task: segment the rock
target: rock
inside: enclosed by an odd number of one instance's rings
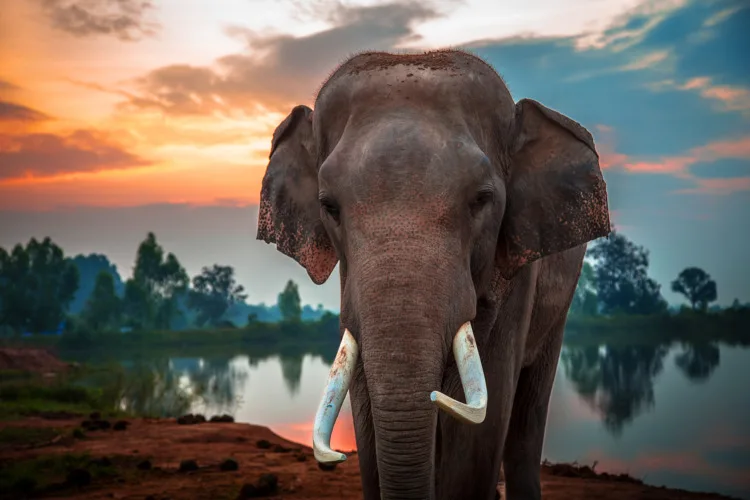
[[[265,497],[274,495],[278,489],[278,477],[274,474],[263,474],[255,484],[245,484],[242,488],[238,496],[238,500],[243,500],[249,498]]]
[[[277,444],[273,447],[273,451],[279,453],[286,453],[292,450],[283,446],[279,444]]]
[[[130,423],[124,420],[118,420],[113,426],[113,430],[118,431],[122,431],[126,430]]]
[[[337,463],[322,463],[318,462],[318,468],[323,471],[332,471],[336,469],[337,465]]]
[[[100,420],[95,422],[99,429],[104,430],[111,428],[111,423],[107,420]]]
[[[91,476],[90,472],[84,469],[77,468],[70,471],[67,476],[66,483],[71,486],[78,487],[88,486],[91,482]]]
[[[100,420],[101,418],[101,413],[99,412],[92,412],[89,416],[90,420],[95,421]]]
[[[180,462],[179,471],[182,472],[189,472],[198,470],[198,465],[196,461],[194,460],[183,460]]]
[[[256,442],[256,446],[261,449],[270,449],[272,445],[271,444],[268,440],[262,439]]]
[[[220,465],[219,466],[220,470],[225,471],[237,471],[238,469],[238,462],[233,459],[227,459],[223,461],[222,461]]]
[[[148,460],[144,460],[137,464],[137,468],[140,470],[150,470],[152,469],[152,465],[150,461]]]
[[[181,425],[192,425],[207,422],[204,416],[200,414],[187,414],[178,418],[177,419],[177,423]]]
[[[216,423],[232,423],[234,422],[234,418],[229,415],[225,414],[220,416],[218,415],[211,417],[210,421]]]
[[[298,460],[296,461],[302,462],[306,461],[308,457],[307,456],[305,453],[301,452],[297,454],[296,453],[295,458]]]

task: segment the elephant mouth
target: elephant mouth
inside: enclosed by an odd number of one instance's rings
[[[315,417],[313,431],[313,448],[316,461],[323,463],[336,463],[345,461],[347,456],[331,449],[330,442],[333,428],[350,385],[359,354],[358,344],[351,333],[346,328],[334,361],[329,372],[326,388]],[[438,391],[431,391],[430,400],[451,416],[465,423],[478,424],[484,421],[487,407],[487,388],[480,357],[470,322],[466,322],[458,330],[453,339],[452,348],[467,403],[462,403]]]

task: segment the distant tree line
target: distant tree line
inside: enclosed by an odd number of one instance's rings
[[[270,307],[248,304],[244,287],[236,282],[233,267],[215,264],[204,268],[191,279],[175,255],[164,251],[153,233],[148,233],[137,249],[132,277],[123,282],[116,268],[104,255],[96,254],[66,257],[62,249],[49,238],[39,241],[33,238],[25,245],[17,244],[10,252],[0,247],[0,330],[21,333],[44,333],[72,327],[97,332],[139,330],[170,330],[194,327],[233,327],[255,322],[298,323],[302,321],[327,321],[336,316],[319,306],[315,310],[308,305],[302,306],[297,286],[291,279],[278,297],[278,303]]]
[[[595,241],[588,249],[571,307],[571,314],[586,316],[607,315],[654,315],[668,312],[668,304],[662,295],[660,285],[648,275],[649,253],[647,249],[630,241],[623,234],[613,231],[609,236]],[[708,273],[697,267],[688,267],[681,271],[671,283],[671,290],[686,297],[692,312],[706,312],[711,304],[717,300],[717,285]],[[731,309],[744,309],[750,306],[741,304],[736,298]]]
[[[200,273],[190,278],[176,256],[164,250],[152,232],[137,247],[133,276],[124,281],[105,255],[95,254],[66,257],[62,249],[49,238],[40,241],[32,238],[26,245],[18,244],[9,251],[0,247],[0,331],[41,333],[73,326],[95,332],[133,330],[176,330],[198,327],[232,327],[261,322],[298,323],[302,321],[319,321],[329,326],[338,318],[320,305],[315,310],[308,305],[302,306],[297,284],[290,280],[279,294],[277,304],[271,306],[247,304],[247,291],[236,281],[233,267],[216,264],[202,268]],[[588,250],[571,306],[571,316],[661,315],[668,312],[668,305],[661,293],[661,286],[648,275],[649,253],[645,248],[634,243],[618,232],[612,232],[609,236],[595,241]],[[717,285],[707,272],[697,267],[687,267],[671,283],[671,290],[686,297],[691,313],[705,313],[717,298]],[[750,308],[736,300],[730,309],[744,311]]]

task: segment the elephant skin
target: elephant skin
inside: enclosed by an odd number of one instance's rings
[[[606,187],[591,134],[579,124],[531,99],[515,102],[501,77],[484,60],[464,51],[442,50],[418,54],[361,53],[352,57],[334,71],[318,92],[313,109],[298,104],[275,130],[261,194],[257,236],[302,265],[316,284],[325,282],[338,262],[341,282],[341,332],[350,331],[360,349],[349,387],[365,499],[494,499],[502,465],[508,500],[541,498],[539,472],[548,406],[568,311],[583,262],[587,242],[610,234]],[[451,346],[455,333],[470,320],[487,387],[486,418],[479,424],[466,424],[437,409],[429,397],[435,389],[462,403],[466,400]]]

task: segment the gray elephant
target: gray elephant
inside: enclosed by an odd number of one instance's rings
[[[341,282],[341,343],[315,423],[313,447],[318,461],[340,461],[346,457],[330,449],[330,434],[347,390],[350,394],[365,499],[493,499],[502,464],[508,499],[540,499],[539,471],[547,414],[567,313],[578,280],[587,242],[610,233],[607,193],[591,134],[578,123],[532,100],[514,101],[500,76],[482,59],[462,51],[446,50],[417,54],[362,53],[350,58],[327,79],[315,99],[314,109],[297,105],[273,133],[270,158],[262,185],[257,236],[301,264],[316,284],[324,283],[339,262]]]

